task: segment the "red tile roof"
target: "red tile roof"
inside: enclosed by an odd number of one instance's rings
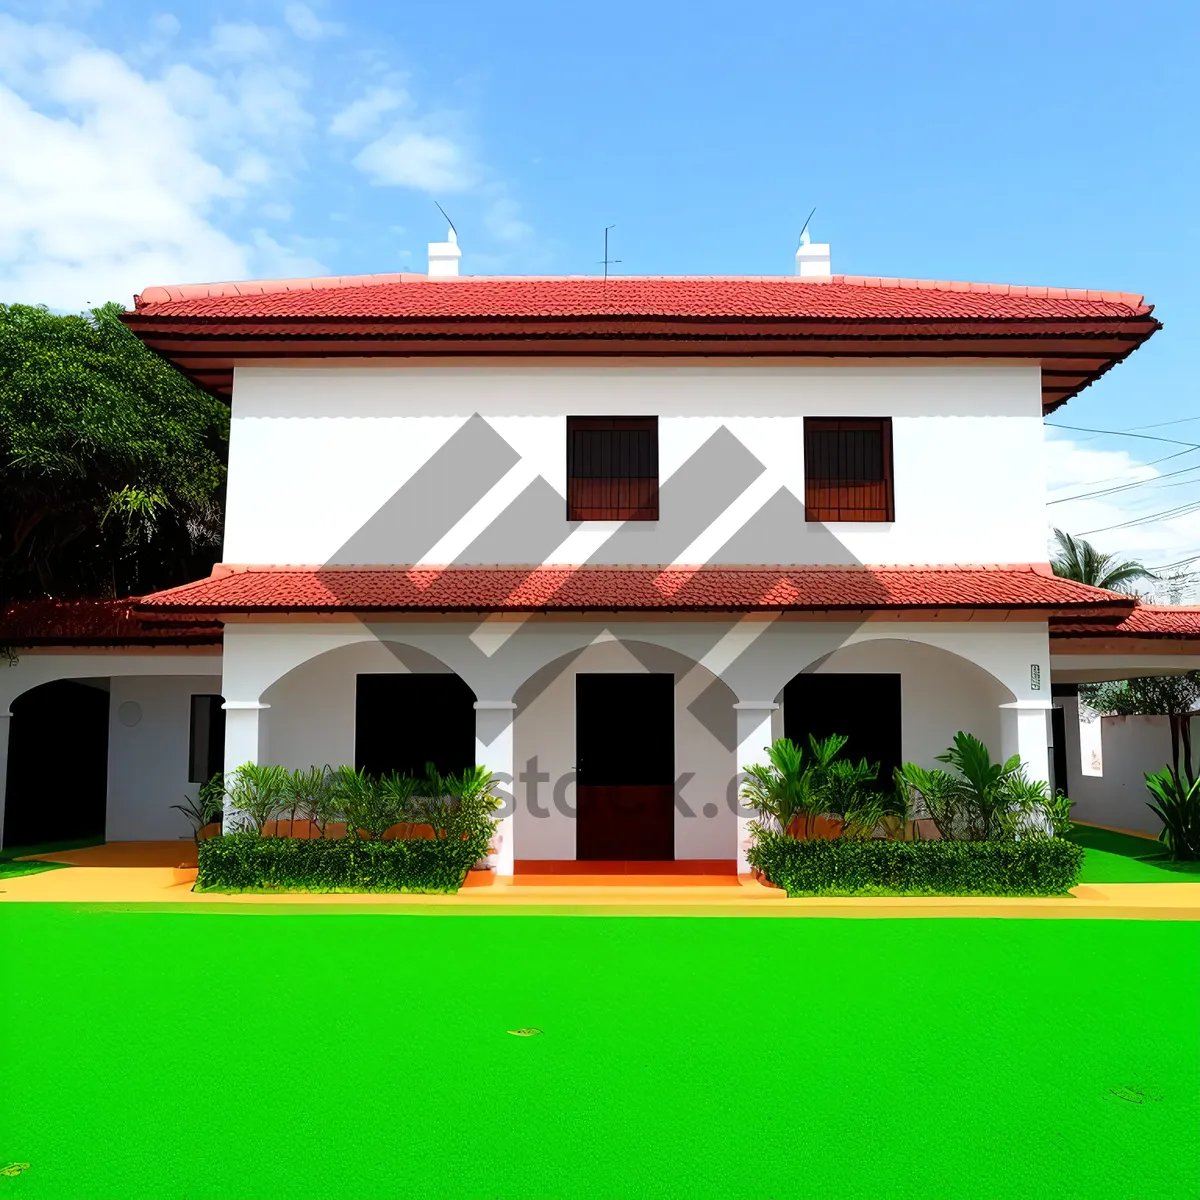
[[[138,645],[215,645],[221,642],[221,627],[218,621],[185,613],[138,614],[133,611],[130,600],[86,600],[72,601],[38,600],[15,602],[0,610],[0,646],[33,647],[52,645],[101,646]]]
[[[1058,621],[1050,628],[1054,637],[1074,638],[1103,637],[1144,637],[1200,640],[1200,607],[1163,606],[1138,604],[1118,625],[1075,621]]]
[[[756,566],[752,567],[626,567],[574,566],[413,568],[399,567],[218,567],[210,578],[141,599],[140,610],[185,609],[193,612],[328,611],[372,612],[437,611],[782,611],[786,610],[855,611],[882,609],[1024,609],[1120,619],[1135,601],[1053,576],[1046,567],[1008,566],[865,567]]]
[[[392,319],[646,317],[854,320],[1063,320],[1146,316],[1152,311],[1141,295],[1076,289],[837,276],[822,284],[796,278],[656,277],[601,279],[596,278],[468,277],[435,280],[404,274],[148,288],[135,299],[136,312],[142,317],[186,317],[227,320],[243,318],[381,318]]]
[[[233,364],[281,358],[500,355],[783,357],[997,357],[1041,365],[1043,405],[1050,412],[1111,368],[1161,327],[1141,295],[1073,289],[841,276],[819,284],[795,277],[509,278],[463,277],[439,279],[403,274],[173,286],[146,288],[122,319],[145,344],[165,356],[199,385],[224,398],[232,394]]]

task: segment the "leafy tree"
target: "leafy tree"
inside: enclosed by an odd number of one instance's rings
[[[1196,779],[1192,753],[1191,722],[1200,699],[1200,670],[1180,675],[1137,678],[1118,682],[1080,685],[1080,697],[1095,711],[1108,715],[1167,715],[1169,722],[1171,745],[1171,765],[1181,769],[1191,783]]]
[[[130,594],[181,583],[206,573],[219,555],[229,411],[222,402],[197,388],[164,360],[147,350],[119,321],[120,305],[110,303],[83,315],[57,315],[40,306],[0,306],[0,600]]]
[[[1130,585],[1141,579],[1153,580],[1157,577],[1139,562],[1131,560],[1118,562],[1115,555],[1101,553],[1089,542],[1056,528],[1054,532],[1059,552],[1050,565],[1056,575],[1095,587],[1121,592],[1133,591]]]

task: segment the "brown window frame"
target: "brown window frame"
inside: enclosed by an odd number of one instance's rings
[[[892,435],[891,417],[869,418],[806,418],[804,425],[804,454],[806,522],[858,522],[887,523],[895,520]],[[815,449],[811,435],[830,432],[845,433],[866,432],[879,433],[881,441],[881,479],[855,478],[844,473],[835,477],[819,477],[814,470]],[[839,458],[845,453],[839,449]]]
[[[567,470],[567,521],[623,520],[657,521],[659,517],[659,457],[657,417],[594,417],[568,416],[566,446]],[[581,436],[589,433],[650,434],[641,446],[633,439],[605,447],[602,438],[589,441]]]

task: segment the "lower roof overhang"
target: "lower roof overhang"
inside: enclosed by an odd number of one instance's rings
[[[913,619],[1067,620],[1116,625],[1134,608],[1134,599],[1055,577],[1044,564],[896,567],[780,565],[728,566],[512,566],[498,567],[360,566],[312,567],[222,565],[209,578],[134,601],[139,614],[182,612],[228,619],[256,615],[278,617],[319,616],[383,617],[416,614],[782,614],[832,620]]]

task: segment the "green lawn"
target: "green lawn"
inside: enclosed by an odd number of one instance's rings
[[[1176,863],[1164,858],[1164,847],[1157,841],[1135,837],[1106,829],[1076,825],[1070,838],[1087,849],[1080,883],[1103,883],[1200,882],[1200,862]]]
[[[0,1161],[32,1164],[23,1175],[0,1179],[0,1196],[133,1200],[295,1198],[644,1197],[850,1198],[1190,1200],[1200,1186],[1200,924],[1180,922],[586,917],[245,910],[219,913],[116,906],[0,904]]]

